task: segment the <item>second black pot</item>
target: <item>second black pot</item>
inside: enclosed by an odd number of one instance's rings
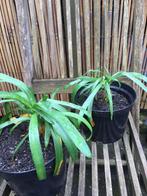
[[[93,109],[92,114],[93,120],[95,125],[93,128],[93,133],[92,140],[95,141],[99,141],[105,144],[110,143],[112,143],[122,138],[127,123],[129,111],[130,111],[134,103],[136,98],[136,94],[133,88],[126,84],[122,83],[121,82],[121,87],[117,84],[119,83],[113,83],[111,86],[111,90],[115,91],[127,98],[128,102],[129,102],[128,106],[124,107],[124,108],[119,110],[115,110],[113,114],[113,119],[111,120],[109,111],[104,111]],[[76,103],[82,105],[83,99],[79,92],[77,95],[76,99]],[[82,126],[83,132],[87,135],[89,132],[85,126]]]

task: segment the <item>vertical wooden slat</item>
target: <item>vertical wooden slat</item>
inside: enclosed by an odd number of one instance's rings
[[[125,131],[124,137],[123,135],[123,140],[126,153],[128,164],[129,169],[131,177],[133,188],[135,196],[142,196],[142,195],[139,182],[137,174],[135,167],[135,166],[131,150],[129,142],[127,133]]]
[[[91,70],[90,55],[90,9],[89,0],[85,0],[83,1],[84,13],[84,24],[85,34],[85,38],[86,54],[86,58],[85,56],[86,60],[86,66],[87,72],[90,68]]]
[[[48,9],[48,19],[49,35],[49,39],[50,51],[49,49],[51,62],[53,68],[52,70],[53,74],[53,78],[57,78],[60,77],[60,69],[57,52],[57,48],[55,36],[54,21],[55,23],[53,16],[53,10],[52,1],[50,0],[47,1]]]
[[[66,58],[65,55],[66,55],[65,52],[64,45],[65,47],[65,42],[63,36],[63,23],[62,19],[61,6],[61,1],[57,0],[56,2],[57,22],[58,29],[59,45],[59,56],[60,60],[61,74],[61,78],[65,78],[67,75],[66,59],[64,58]]]
[[[104,144],[103,147],[104,162],[105,179],[106,187],[106,196],[113,196],[112,187],[111,175],[110,166],[109,154],[108,149],[108,145],[106,144]]]
[[[72,160],[70,159],[68,167],[67,177],[65,189],[65,193],[64,196],[71,196],[72,190],[73,179],[74,169],[74,164]]]
[[[32,82],[33,72],[33,61],[32,54],[31,41],[29,27],[29,22],[27,8],[27,2],[23,0],[16,0],[15,3],[16,3],[18,22],[19,28],[20,40],[21,48],[23,63],[24,68],[23,75],[24,80],[26,83],[27,84],[31,86]]]
[[[95,142],[92,142],[92,196],[97,196],[99,195],[98,178],[98,170],[97,155],[97,147]]]
[[[94,0],[94,68],[97,69],[99,68],[100,64],[100,18],[101,14],[100,9],[100,1]]]
[[[127,192],[126,184],[125,179],[123,168],[122,163],[120,151],[119,144],[118,142],[115,142],[114,145],[115,156],[116,164],[118,179],[119,183],[119,187],[121,196],[126,196],[128,195]]]
[[[105,41],[104,47],[105,53],[104,60],[104,64],[107,69],[109,69],[109,62],[110,54],[111,38],[111,33],[112,17],[112,0],[109,1],[109,2],[106,0],[104,1],[105,15],[105,34],[104,43]]]
[[[38,37],[38,34],[37,21],[35,9],[35,5],[34,0],[29,0],[30,15],[31,17],[32,37],[32,48],[34,63],[34,69],[35,67],[34,74],[35,76],[34,77],[39,79],[40,77],[40,79],[43,78],[43,74],[42,71],[40,58],[39,53]]]
[[[81,39],[80,28],[81,30],[80,25],[80,10],[79,5],[80,7],[79,0],[76,0],[75,3],[75,8],[76,24],[76,36],[77,52],[77,61],[78,71],[78,75],[81,75],[82,73],[82,69],[81,54]]]
[[[66,14],[67,30],[67,40],[68,44],[67,42],[68,46],[68,60],[69,72],[69,76],[72,77],[74,76],[73,59],[73,51],[72,46],[73,48],[72,39],[72,33],[71,18],[71,12],[70,1],[68,0],[66,0]]]
[[[85,174],[86,170],[86,165],[85,156],[82,154],[80,154],[80,164],[79,173],[79,177],[78,192],[78,196],[85,196],[85,178],[86,172]]]
[[[142,147],[139,136],[137,132],[137,130],[135,126],[135,124],[132,117],[131,112],[129,115],[129,121],[131,128],[132,136],[135,142],[134,143],[138,154],[137,159],[141,160],[140,161],[139,166],[140,164],[141,170],[141,172],[143,177],[144,183],[146,190],[147,192],[147,168],[146,170],[147,165],[147,161]]]
[[[119,49],[118,42],[118,22],[119,6],[119,2],[118,0],[114,0],[114,7],[113,22],[113,33],[114,49],[114,56],[113,63],[114,61],[112,71],[114,74],[117,70],[118,54],[118,47]]]
[[[43,55],[42,60],[43,70],[43,74],[44,78],[52,78],[52,69],[50,60],[49,56],[49,52],[47,42],[47,36],[46,32],[45,23],[43,12],[44,11],[43,8],[43,2],[45,1],[40,0],[36,0],[35,3],[37,14],[38,22],[39,26],[40,34],[42,45],[42,50],[43,54],[41,55]]]
[[[143,6],[143,0],[138,1],[136,0],[133,2],[135,3],[134,8],[135,9],[134,14],[134,47],[134,64],[133,71],[140,72],[141,72],[141,54],[140,54],[142,47],[142,40],[141,42],[143,35],[143,27],[144,19],[143,15],[144,11]],[[138,86],[134,86],[135,90],[136,88],[137,95],[137,99],[134,105],[133,110],[133,115],[135,122],[136,127],[139,133],[139,127],[140,109],[140,88]]]
[[[128,0],[124,0],[124,9],[123,24],[123,33],[124,31],[123,35],[123,39],[122,37],[123,41],[123,59],[122,66],[122,70],[125,70],[126,72],[127,68],[127,60],[128,54],[127,45],[128,35],[128,31],[129,17],[128,19],[129,15],[128,2]]]

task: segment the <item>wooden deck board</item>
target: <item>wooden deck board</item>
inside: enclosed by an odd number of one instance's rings
[[[123,137],[124,145],[125,149],[128,162],[128,166],[130,173],[133,187],[135,196],[142,196],[141,188],[139,182],[136,170],[135,165],[133,158],[133,157],[129,143],[128,136],[126,132],[125,133]]]
[[[92,142],[92,196],[97,196],[99,195],[98,184],[98,170],[97,155],[97,146],[95,142]]]
[[[85,194],[85,174],[86,170],[85,157],[83,154],[80,154],[80,164],[79,168],[80,166],[79,171],[79,177],[78,192],[78,196],[84,196]]]
[[[113,196],[112,187],[111,173],[110,166],[109,158],[108,145],[106,144],[104,144],[103,147],[104,163],[105,176],[106,190],[106,196]]]
[[[122,163],[120,150],[118,142],[115,142],[114,145],[115,156],[116,164],[118,179],[120,191],[121,196],[126,196],[128,195],[127,192],[126,184],[125,179],[123,168]]]

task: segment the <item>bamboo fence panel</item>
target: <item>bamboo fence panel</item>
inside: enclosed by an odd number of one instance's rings
[[[33,73],[29,76],[29,80],[33,80],[33,86],[36,93],[38,93],[37,98],[41,98],[41,93],[45,92],[50,93],[54,87],[61,86],[74,77],[83,74],[90,69],[97,69],[101,66],[105,65],[109,71],[113,73],[119,70],[127,70],[129,71],[138,70],[147,75],[147,4],[145,0],[140,1],[134,0],[76,0],[72,2],[68,0],[1,0],[0,3],[0,57],[1,63],[0,68],[0,72],[6,73],[19,79],[24,81],[24,74],[30,74],[29,68],[26,69],[31,63],[33,67]],[[30,52],[32,56],[32,60],[28,59],[24,62],[24,50],[22,44],[22,40],[21,33],[23,33],[21,27],[21,16],[18,5],[20,5],[25,14],[27,31],[28,33],[24,41],[25,45],[28,42],[30,46]],[[135,11],[136,1],[138,6],[138,10],[144,7],[143,13],[138,12],[137,21],[141,20],[140,23],[140,29],[134,28],[134,22],[136,15]],[[142,109],[147,109],[147,95],[144,91],[140,91],[141,97],[140,105]],[[11,84],[0,84],[1,90],[17,90]],[[63,92],[56,97],[63,100],[70,100],[68,95]]]

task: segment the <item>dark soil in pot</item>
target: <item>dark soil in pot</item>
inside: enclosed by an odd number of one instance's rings
[[[126,125],[128,118],[129,111],[130,111],[133,105],[136,98],[136,94],[134,90],[129,86],[127,84],[121,83],[121,86],[118,85],[118,83],[113,83],[111,86],[111,90],[113,97],[113,108],[114,110],[113,115],[113,119],[111,120],[108,101],[104,98],[102,91],[98,93],[94,101],[92,113],[92,115],[94,123],[92,140],[95,141],[99,141],[103,143],[112,143],[122,138]],[[86,99],[88,95],[84,94],[84,95],[79,92],[78,93],[76,99],[76,103],[80,104],[81,105]],[[89,133],[84,125],[82,128],[85,134]]]
[[[18,196],[53,196],[57,194],[62,188],[65,182],[66,174],[66,164],[64,163],[61,168],[61,170],[59,176],[53,176],[55,162],[54,147],[52,142],[50,142],[49,146],[46,150],[43,144],[43,138],[41,138],[42,147],[44,156],[47,173],[47,179],[40,182],[37,178],[32,159],[27,139],[16,154],[14,157],[14,152],[15,148],[19,142],[24,136],[27,132],[28,126],[27,124],[22,124],[24,125],[21,125],[16,129],[15,130],[11,136],[9,132],[10,127],[4,129],[0,137],[0,175],[5,179],[6,179],[11,188],[16,192]]]

